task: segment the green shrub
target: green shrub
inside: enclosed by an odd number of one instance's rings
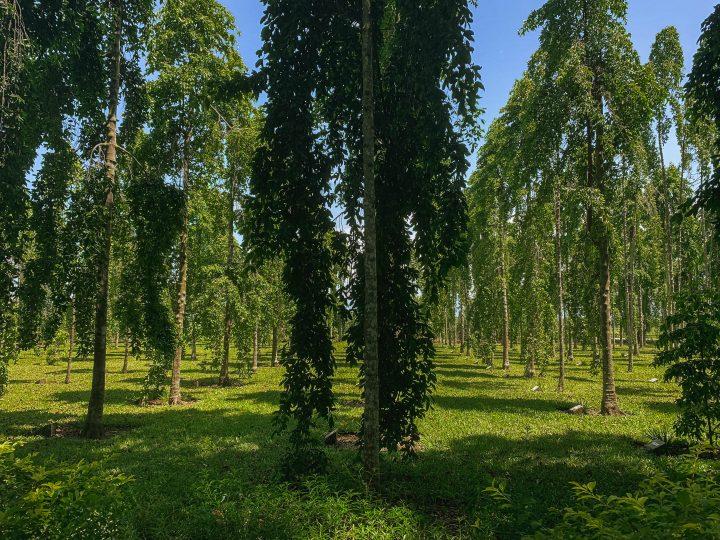
[[[596,493],[594,482],[586,485],[574,484],[576,507],[564,509],[561,523],[555,527],[537,533],[531,538],[542,539],[570,539],[651,538],[655,540],[672,538],[699,539],[720,538],[720,475],[716,466],[686,458],[679,462],[677,469],[669,473],[657,473],[643,481],[636,493],[623,496],[607,496]]]
[[[126,518],[127,506],[123,488],[131,479],[116,472],[103,472],[97,464],[90,464],[82,461],[75,464],[62,464],[50,461],[40,462],[36,453],[20,458],[16,451],[20,443],[0,442],[0,538],[33,538],[51,539],[84,538],[91,539],[130,538],[134,536]]]
[[[720,427],[720,293],[708,291],[702,291],[686,295],[679,301],[676,314],[668,318],[667,323],[658,345],[665,349],[656,356],[655,365],[666,366],[665,381],[676,380],[682,389],[682,395],[677,402],[680,410],[680,415],[676,424],[676,430],[679,435],[707,441],[712,445],[719,443],[718,434]]]

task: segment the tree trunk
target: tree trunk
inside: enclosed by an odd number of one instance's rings
[[[508,288],[508,281],[506,259],[506,225],[504,215],[501,220],[501,254],[500,252],[502,298],[503,320],[502,336],[503,360],[503,370],[507,373],[511,368],[509,355],[510,349],[510,330],[509,311]]]
[[[278,345],[278,326],[274,324],[272,331],[272,340],[271,363],[271,367],[277,367]]]
[[[639,334],[638,338],[639,344],[641,349],[644,349],[646,345],[645,327],[644,314],[644,310],[643,291],[641,286],[638,291],[638,324],[639,328],[638,330]]]
[[[629,232],[629,255],[627,275],[627,289],[626,294],[627,300],[626,304],[627,308],[627,331],[626,331],[628,343],[628,372],[633,372],[634,368],[634,354],[636,354],[637,348],[634,319],[634,290],[636,247],[637,228],[636,227],[636,214],[633,210],[633,217]]]
[[[565,338],[564,299],[562,260],[562,240],[560,186],[556,183],[554,197],[555,233],[556,268],[558,283],[558,334],[559,356],[559,368],[558,391],[563,392],[565,387],[565,356],[564,352]]]
[[[664,246],[665,263],[666,267],[665,272],[665,290],[664,319],[672,315],[674,310],[673,303],[673,282],[674,278],[673,259],[672,233],[671,218],[671,206],[669,185],[664,158],[664,152],[661,133],[658,129],[658,144],[659,154],[663,184],[663,212]]]
[[[588,213],[588,227],[596,247],[599,260],[599,276],[600,328],[599,333],[602,357],[602,367],[603,389],[601,404],[601,415],[614,415],[621,414],[618,403],[615,385],[613,357],[612,300],[611,291],[611,258],[609,226],[603,222],[603,217],[597,216],[591,204]],[[603,128],[601,123],[594,131],[588,121],[587,128],[588,160],[587,165],[588,187],[597,189],[601,195],[606,195],[604,176]],[[600,112],[603,108],[602,99],[598,94],[597,90],[593,88],[593,94]]]
[[[182,225],[180,233],[179,258],[179,275],[178,296],[176,316],[176,324],[178,341],[173,360],[169,405],[179,405],[181,401],[181,365],[184,349],[184,327],[187,296],[188,247],[189,211],[188,207],[189,191],[189,153],[190,135],[187,131],[184,136],[182,163],[183,202],[182,215]]]
[[[123,362],[122,373],[128,373],[129,367],[129,346],[130,336],[127,332],[125,336],[124,351],[124,357]]]
[[[229,373],[229,361],[230,343],[232,327],[232,319],[230,295],[230,284],[226,283],[224,292],[225,296],[224,328],[223,337],[223,354],[219,379],[219,386],[229,386],[231,383]],[[234,237],[235,199],[236,175],[232,174],[230,183],[228,207],[227,242],[226,279],[229,281],[232,269],[235,242]]]
[[[105,172],[106,190],[104,206],[104,225],[101,251],[98,262],[97,275],[97,290],[95,310],[94,335],[93,370],[91,392],[88,407],[88,412],[83,432],[84,437],[99,438],[103,435],[103,416],[105,393],[109,274],[114,212],[114,192],[117,162],[117,117],[121,80],[122,34],[122,23],[121,8],[118,0],[113,0],[111,4],[114,14],[114,35],[111,56],[113,64],[113,77],[110,84],[108,118],[106,125],[107,143],[105,158]]]
[[[71,312],[70,316],[69,339],[69,346],[67,358],[67,363],[65,380],[65,384],[69,384],[71,381],[71,372],[73,352],[74,347],[75,331],[75,313],[74,302],[71,302],[71,306],[70,308]]]
[[[252,369],[253,373],[257,372],[258,368],[259,348],[259,326],[257,321],[254,328],[253,340],[253,344]]]
[[[379,483],[379,370],[377,265],[377,236],[375,188],[375,136],[374,113],[374,77],[372,0],[362,0],[362,65],[363,87],[362,104],[363,128],[364,224],[365,262],[364,349],[364,394],[365,404],[362,433],[362,453],[365,481],[370,488],[376,488]]]

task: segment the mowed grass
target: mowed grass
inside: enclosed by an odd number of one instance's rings
[[[136,403],[147,365],[133,358],[130,373],[121,374],[122,352],[112,348],[108,361],[106,423],[114,434],[98,442],[69,437],[46,437],[49,424],[82,424],[91,380],[91,362],[75,362],[71,384],[64,384],[64,363],[48,366],[44,359],[27,352],[11,370],[9,393],[0,400],[0,437],[27,438],[23,451],[70,462],[86,459],[134,476],[127,498],[139,538],[515,538],[558,520],[557,510],[572,502],[571,482],[596,482],[601,493],[622,494],[632,490],[648,471],[666,466],[665,459],[650,456],[641,448],[651,432],[669,429],[674,419],[677,386],[648,380],[662,377],[662,372],[651,365],[653,351],[647,350],[636,363],[635,373],[628,373],[617,349],[617,386],[624,417],[574,416],[561,412],[578,403],[599,409],[600,376],[589,373],[589,352],[576,351],[575,360],[586,364],[569,366],[565,394],[556,392],[556,372],[551,366],[539,379],[527,380],[516,357],[509,378],[499,369],[486,369],[454,350],[438,348],[435,407],[420,424],[423,448],[414,462],[383,456],[383,486],[380,495],[367,495],[360,480],[360,464],[355,450],[330,448],[327,474],[304,481],[285,483],[280,465],[287,448],[284,437],[273,437],[273,415],[279,405],[281,368],[270,368],[265,349],[259,371],[245,385],[226,388],[210,386],[216,375],[202,370],[199,363],[183,362],[183,393],[195,401],[183,407],[141,406]],[[356,431],[361,413],[355,370],[347,365],[340,345],[335,389],[338,400],[336,421],[339,431]],[[509,509],[483,491],[493,483],[504,484],[510,503]]]

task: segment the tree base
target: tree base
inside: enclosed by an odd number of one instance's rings
[[[621,410],[617,404],[602,404],[601,409],[601,415],[606,416],[624,416],[624,414]]]
[[[169,398],[168,405],[171,406],[177,406],[182,405],[182,400],[180,395],[176,395],[178,396],[172,396]]]
[[[89,439],[101,439],[104,434],[104,430],[102,425],[93,423],[94,424],[86,424],[81,433],[81,437]]]
[[[232,386],[232,382],[229,376],[222,376],[219,378],[218,385],[221,387],[228,387]]]

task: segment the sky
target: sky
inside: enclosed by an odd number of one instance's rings
[[[543,0],[478,0],[478,6],[473,8],[474,20],[472,27],[475,34],[474,61],[482,67],[482,74],[485,90],[482,96],[483,107],[486,111],[483,120],[487,126],[496,116],[506,101],[515,80],[521,76],[531,55],[537,47],[537,34],[520,36],[518,32],[528,14],[543,4]],[[674,25],[678,29],[686,58],[686,70],[690,69],[703,22],[710,14],[717,0],[629,0],[628,28],[642,60],[646,61],[655,36],[664,27]],[[222,0],[235,16],[240,35],[238,45],[243,58],[248,66],[253,67],[257,59],[257,52],[261,44],[260,32],[263,7],[261,0]],[[671,141],[667,154],[668,161],[677,161],[679,157],[678,146]]]

